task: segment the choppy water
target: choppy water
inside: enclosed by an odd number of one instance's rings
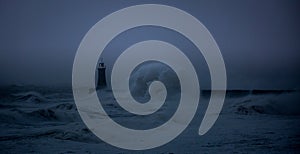
[[[1,153],[134,153],[212,153],[230,153],[234,152],[245,153],[300,153],[300,91],[228,91],[224,107],[217,122],[209,132],[202,137],[197,134],[209,97],[209,91],[202,91],[202,94],[198,111],[190,125],[185,131],[174,140],[167,144],[157,148],[146,151],[132,151],[120,149],[112,146],[100,140],[86,128],[79,115],[74,101],[71,89],[65,88],[54,88],[27,86],[11,86],[0,88],[0,122],[0,139]],[[172,111],[176,110],[176,95],[168,100],[169,104],[165,106],[149,117],[139,117],[128,113],[118,106],[113,98],[110,90],[102,90],[99,95],[104,102],[103,106],[110,117],[119,123],[129,127],[144,126],[138,129],[146,129],[150,126],[156,126],[161,124],[167,120],[172,116]]]

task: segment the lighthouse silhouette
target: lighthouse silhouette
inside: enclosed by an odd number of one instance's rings
[[[101,58],[101,60],[98,67],[98,76],[97,89],[103,88],[106,87],[107,83],[106,85],[106,74],[105,76],[106,66],[105,66],[103,61]]]

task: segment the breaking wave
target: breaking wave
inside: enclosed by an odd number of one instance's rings
[[[21,102],[31,102],[35,103],[46,102],[48,101],[48,99],[44,97],[41,93],[34,91],[30,91],[28,92],[24,92],[13,94],[12,95],[15,99],[16,101]]]
[[[235,113],[242,114],[261,114],[282,115],[300,115],[300,93],[299,91],[289,92],[284,92],[276,91],[275,93],[269,92],[265,92],[265,94],[256,94],[250,93],[246,96],[245,96],[238,98],[229,98],[230,104],[232,104],[231,107],[231,112],[233,108]]]
[[[129,83],[131,92],[133,96],[138,96],[147,98],[149,97],[148,90],[150,84],[154,81],[161,81],[165,86],[167,88],[168,94],[174,94],[178,92],[180,92],[180,87],[179,80],[175,72],[167,65],[160,62],[150,61],[151,62],[146,62],[140,65],[132,72]]]

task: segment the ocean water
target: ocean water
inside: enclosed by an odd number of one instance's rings
[[[0,88],[0,153],[167,153],[165,154],[174,153],[300,153],[300,91],[287,91],[279,90],[275,91],[255,90],[231,90],[227,91],[225,103],[219,118],[215,124],[209,132],[202,136],[198,136],[198,130],[210,96],[210,90],[201,92],[201,97],[197,112],[192,121],[185,131],[172,141],[162,146],[152,149],[144,151],[134,151],[121,149],[110,145],[95,136],[85,125],[80,117],[73,99],[72,89],[68,88],[58,88],[27,86],[8,86]],[[158,126],[162,124],[171,117],[177,106],[178,95],[175,94],[168,99],[163,107],[151,116],[135,116],[125,111],[118,105],[114,98],[110,89],[103,89],[98,91],[99,98],[103,103],[105,110],[113,120],[127,127],[138,129],[145,129]],[[135,98],[141,100],[144,98]]]

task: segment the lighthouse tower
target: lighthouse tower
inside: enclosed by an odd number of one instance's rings
[[[106,67],[103,62],[102,59],[99,64],[98,71],[98,76],[97,89],[106,87],[107,83],[106,85],[106,74],[105,76]]]

